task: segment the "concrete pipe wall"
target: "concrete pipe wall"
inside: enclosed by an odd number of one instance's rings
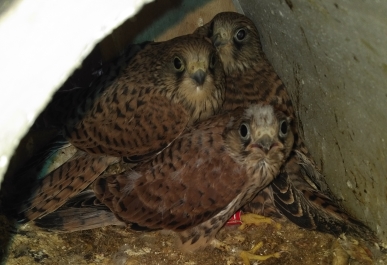
[[[12,1],[7,0],[0,3],[0,87],[1,91],[0,104],[0,183],[1,183],[15,149],[38,115],[44,108],[49,101],[52,95],[75,69],[80,66],[83,60],[100,40],[128,18],[134,15],[144,4],[153,0],[114,0],[107,2],[87,0],[79,2],[41,0],[31,1],[26,0]]]
[[[240,0],[240,5],[245,14],[254,20],[261,34],[264,51],[285,84],[290,93],[301,123],[301,131],[314,158],[321,168],[331,189],[348,211],[371,227],[383,241],[387,241],[387,68],[387,2],[355,0],[340,1],[334,0],[321,1],[281,0],[274,1]]]

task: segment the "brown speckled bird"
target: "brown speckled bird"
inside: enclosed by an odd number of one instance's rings
[[[142,164],[131,171],[115,176],[98,179],[94,186],[95,191],[98,199],[112,210],[120,220],[153,229],[163,228],[181,232],[181,237],[183,244],[195,249],[197,244],[209,243],[218,231],[234,212],[251,199],[260,190],[272,181],[273,177],[277,175],[293,144],[293,135],[288,130],[290,120],[281,111],[275,114],[271,106],[253,105],[246,110],[240,109],[217,116],[194,127],[186,132],[150,162]]]
[[[20,209],[22,214],[19,218],[25,221],[36,219],[58,208],[67,200],[81,191],[97,178],[110,164],[115,163],[123,156],[133,160],[148,159],[167,146],[180,135],[187,126],[216,114],[221,107],[224,99],[224,71],[215,49],[209,42],[197,36],[187,35],[163,42],[149,43],[134,55],[132,50],[128,51],[102,75],[87,88],[80,88],[68,91],[58,92],[41,118],[48,124],[63,128],[63,133],[72,145],[79,149],[79,154],[40,181],[34,189],[34,193]]]
[[[92,187],[99,202],[107,206],[121,222],[151,229],[168,229],[178,233],[184,249],[192,251],[210,244],[221,248],[226,246],[215,239],[215,235],[236,210],[249,201],[278,174],[293,145],[293,135],[290,129],[290,118],[279,111],[275,111],[271,105],[252,105],[246,109],[241,108],[215,116],[199,123],[188,129],[159,154],[151,160],[138,165],[132,169],[120,174],[99,177]],[[48,216],[37,222],[41,226],[56,228],[53,224],[61,218],[67,223],[66,230],[72,230],[67,221],[72,212],[71,207]],[[101,209],[104,213],[105,219],[96,211],[94,215],[104,224],[106,220],[111,220],[106,209]],[[74,224],[88,228],[88,220],[98,220],[90,217],[86,211],[84,220]],[[74,206],[73,220],[82,218]],[[96,223],[90,222],[92,228]]]
[[[288,116],[295,117],[294,110],[289,96],[282,81],[275,72],[262,50],[259,34],[253,22],[245,16],[234,12],[225,12],[218,14],[208,23],[196,30],[195,34],[210,38],[217,50],[222,61],[226,75],[226,88],[224,110],[229,110],[242,106],[248,106],[249,104],[265,102],[284,112]],[[292,221],[302,227],[337,234],[349,231],[363,233],[368,230],[359,222],[350,217],[334,200],[324,178],[319,172],[299,134],[296,122],[290,126],[295,136],[295,143],[291,154],[286,163],[284,171],[250,203],[245,206],[245,210],[264,215],[279,215],[278,210]]]
[[[190,35],[186,35],[163,42],[156,43],[150,42],[133,56],[132,52],[124,55],[102,75],[87,88],[81,88],[57,93],[44,115],[44,119],[48,124],[63,127],[64,134],[74,146],[88,153],[110,155],[120,157],[140,157],[155,153],[166,147],[173,140],[188,126],[195,122],[216,114],[221,107],[224,99],[224,74],[222,66],[215,49],[207,40]]]

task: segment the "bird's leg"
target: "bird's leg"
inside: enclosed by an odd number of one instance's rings
[[[242,258],[244,265],[250,265],[250,260],[257,260],[262,261],[273,257],[278,258],[280,257],[280,252],[272,253],[274,254],[264,255],[258,255],[254,253],[263,246],[263,242],[260,242],[254,246],[251,250],[247,251],[241,251],[239,256]],[[260,224],[264,223],[273,224],[278,229],[280,229],[281,225],[280,224],[275,222],[270,218],[269,218],[255,214],[249,213],[245,214],[241,214],[241,219],[242,223],[238,230],[242,230],[245,229],[248,225],[253,224],[257,225]]]
[[[254,253],[263,246],[263,242],[260,242],[254,246],[251,250],[247,251],[241,251],[239,255],[242,258],[244,265],[250,265],[250,261],[253,260],[263,261],[273,257],[275,258],[279,258],[281,253],[282,252],[277,252],[272,254],[266,255],[258,255]]]
[[[251,213],[246,213],[248,214],[243,214],[241,215],[241,219],[242,223],[239,228],[241,230],[245,229],[248,225],[253,224],[257,225],[263,223],[273,224],[277,229],[281,229],[281,225],[270,218],[266,217]]]
[[[266,255],[258,255],[254,253],[263,246],[263,242],[259,242],[258,244],[254,246],[251,250],[247,251],[241,251],[240,250],[239,255],[242,259],[244,265],[250,265],[250,261],[252,260],[256,260],[263,261],[270,258],[274,257],[275,258],[279,258],[281,253],[282,252],[277,252],[272,254]],[[234,252],[230,246],[216,239],[213,239],[210,244],[214,247],[222,251],[230,253],[230,252]]]
[[[215,238],[215,236],[227,219],[223,218],[226,216],[216,216],[193,228],[179,233],[183,248],[184,250],[192,251],[208,244],[224,252],[232,253],[236,252],[231,246]],[[280,253],[276,253],[269,255],[261,256],[263,255],[256,255],[255,253],[258,249],[262,247],[263,243],[261,241],[252,249],[248,251],[239,251],[239,256],[242,258],[245,265],[249,265],[250,264],[249,260],[265,260],[269,258],[274,257],[278,258],[280,255]],[[254,214],[245,214],[241,216],[243,224],[242,229],[248,224],[271,223],[277,224],[269,218],[264,217]]]

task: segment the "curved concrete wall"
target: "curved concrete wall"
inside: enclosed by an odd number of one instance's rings
[[[387,80],[387,2],[354,0],[348,1],[308,1],[294,0],[270,1],[240,0],[240,4],[245,14],[254,20],[260,31],[265,52],[290,92],[301,122],[300,126],[309,149],[325,175],[329,185],[348,211],[365,222],[378,233],[382,240],[387,241]]]
[[[129,2],[124,0],[113,0],[108,3],[91,1],[85,1],[74,3],[67,1],[57,1],[41,0],[35,1],[19,0],[17,1],[4,1],[0,5],[0,71],[1,75],[0,82],[1,95],[0,100],[0,129],[0,184],[7,169],[10,159],[18,144],[37,116],[44,108],[54,92],[81,63],[99,41],[129,17],[133,16],[144,4],[153,0],[133,0]]]

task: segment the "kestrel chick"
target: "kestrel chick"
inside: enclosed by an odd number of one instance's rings
[[[187,35],[163,42],[155,43],[149,43],[133,57],[132,53],[122,56],[120,60],[88,87],[59,93],[55,96],[46,113],[46,119],[49,123],[59,126],[63,126],[64,132],[71,143],[78,148],[91,154],[103,154],[121,157],[141,156],[155,153],[165,147],[179,135],[185,127],[216,114],[221,107],[224,99],[224,74],[222,66],[215,49],[208,41],[198,37]]]
[[[226,76],[226,96],[223,110],[231,110],[237,107],[265,102],[271,104],[277,109],[282,111],[288,115],[293,116],[294,112],[290,98],[286,91],[282,82],[266,58],[262,50],[258,32],[253,22],[245,16],[234,12],[224,12],[218,14],[208,23],[196,30],[194,34],[210,38],[213,44],[216,48],[223,65]]]
[[[293,106],[284,85],[263,53],[258,31],[253,22],[244,15],[232,12],[218,13],[209,23],[195,30],[195,34],[211,39],[218,52],[223,64],[226,75],[226,88],[224,110],[231,110],[237,107],[264,102],[283,112],[288,116],[295,117]],[[336,234],[351,231],[365,230],[360,223],[352,218],[334,202],[333,197],[323,177],[320,173],[298,133],[297,123],[293,122],[291,129],[295,137],[295,145],[285,165],[284,173],[274,180],[272,184],[263,190],[245,209],[261,214],[270,215],[276,214],[276,208],[292,221],[302,227]]]
[[[241,108],[218,115],[196,124],[187,130],[159,154],[150,160],[138,165],[131,170],[115,175],[99,177],[92,187],[96,197],[90,196],[91,191],[86,191],[76,197],[65,207],[37,221],[39,226],[53,229],[70,231],[91,228],[108,224],[134,224],[143,228],[172,230],[179,234],[183,248],[192,251],[210,244],[217,247],[227,247],[214,238],[217,233],[235,211],[248,202],[278,174],[293,145],[293,135],[290,129],[290,118],[268,105],[253,105],[246,109]],[[101,204],[107,206],[116,217],[115,221]]]
[[[97,179],[94,185],[95,196],[110,209],[122,222],[135,224],[152,229],[166,229],[178,232],[185,249],[194,250],[210,243],[223,225],[238,209],[249,201],[278,174],[293,145],[293,135],[290,129],[290,118],[280,112],[275,112],[271,106],[253,105],[246,109],[241,108],[206,120],[189,129],[151,161],[144,163],[125,173]]]

